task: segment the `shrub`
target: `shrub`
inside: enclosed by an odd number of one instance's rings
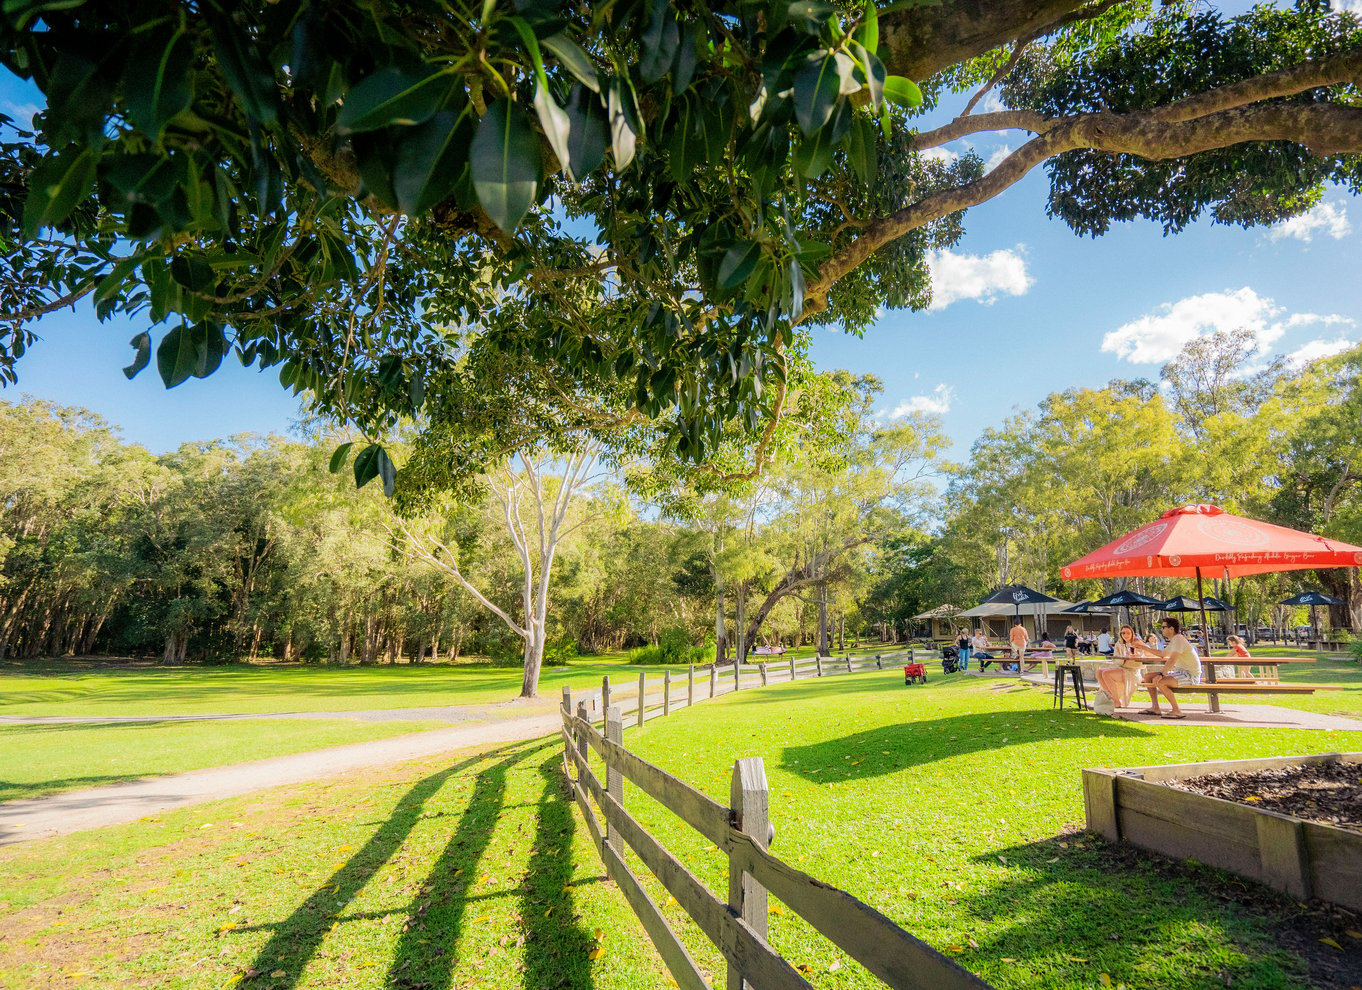
[[[660,635],[658,645],[641,647],[629,653],[629,663],[641,665],[672,664],[703,664],[708,660],[712,647],[707,644],[695,645],[689,633],[684,629],[675,627],[666,630]]]
[[[1349,645],[1348,650],[1351,656],[1355,661],[1362,662],[1362,639],[1354,639]]]

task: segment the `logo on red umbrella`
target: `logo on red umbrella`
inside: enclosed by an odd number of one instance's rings
[[[1161,522],[1153,525],[1143,530],[1133,534],[1119,545],[1112,552],[1113,557],[1123,555],[1148,544],[1164,533],[1170,524]]]
[[[1230,545],[1247,547],[1262,546],[1269,542],[1268,534],[1241,520],[1232,517],[1221,516],[1205,518],[1198,522],[1197,529],[1201,534],[1214,541]]]

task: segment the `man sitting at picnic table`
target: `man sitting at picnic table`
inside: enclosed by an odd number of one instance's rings
[[[1021,661],[1029,642],[1029,636],[1019,617],[1015,622],[1009,634],[1009,638],[1012,658]]]
[[[1113,640],[1107,628],[1103,628],[1097,638],[1096,648],[1098,654],[1109,657],[1113,655],[1114,645]]]
[[[1163,651],[1132,644],[1131,651],[1135,656],[1164,661],[1161,667],[1155,668],[1152,663],[1146,667],[1144,685],[1150,693],[1151,707],[1138,714],[1180,719],[1187,717],[1179,708],[1174,689],[1177,685],[1199,684],[1201,669],[1200,661],[1192,645],[1181,632],[1179,620],[1169,617],[1162,622],[1162,633],[1168,644]],[[1168,713],[1161,710],[1159,700],[1162,694],[1172,708]]]
[[[989,643],[987,637],[982,629],[975,628],[971,642],[972,648],[972,655],[979,663],[979,669],[983,670],[994,658],[989,651]]]

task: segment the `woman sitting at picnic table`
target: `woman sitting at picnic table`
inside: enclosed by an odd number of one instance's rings
[[[1153,650],[1146,646],[1136,649],[1137,656],[1164,661],[1161,668],[1154,669],[1153,663],[1147,667],[1144,683],[1150,694],[1151,707],[1139,713],[1173,719],[1185,718],[1185,714],[1179,708],[1174,689],[1178,685],[1198,684],[1200,680],[1200,662],[1192,645],[1181,632],[1179,620],[1169,617],[1162,622],[1162,631],[1168,645],[1162,650]],[[1169,712],[1161,711],[1159,700],[1160,693],[1167,700],[1171,708]]]
[[[987,637],[982,629],[976,628],[972,638],[972,655],[977,661],[981,661],[979,665],[981,670],[984,666],[983,661],[991,661],[995,659],[989,651],[990,645]]]
[[[1142,665],[1136,651],[1144,645],[1129,624],[1124,624],[1120,628],[1117,640],[1113,648],[1114,663],[1097,667],[1096,675],[1099,685],[1113,701],[1114,708],[1128,707],[1136,682],[1136,675]]]
[[[1039,659],[1049,659],[1053,658],[1054,643],[1051,640],[1047,632],[1043,632],[1040,641],[1033,651],[1032,656]]]

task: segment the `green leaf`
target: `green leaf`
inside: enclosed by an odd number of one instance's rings
[[[218,64],[248,117],[268,127],[277,121],[279,100],[273,70],[256,52],[252,38],[227,16],[215,16],[210,19],[210,31]]]
[[[649,7],[649,16],[640,39],[641,51],[639,62],[639,77],[646,83],[656,82],[665,75],[673,63],[680,40],[680,27],[670,11],[668,0],[651,0]]]
[[[473,134],[473,118],[470,110],[458,113],[449,110],[441,111],[424,123],[405,131],[398,142],[397,155],[392,174],[393,187],[399,208],[410,216],[422,214],[449,196],[469,166],[469,147]]]
[[[539,40],[539,44],[553,54],[570,73],[587,88],[596,93],[600,94],[600,81],[599,74],[587,53],[574,41],[562,32]]]
[[[740,241],[726,252],[720,264],[717,277],[719,288],[723,290],[732,289],[742,284],[752,273],[760,257],[760,247],[757,243],[749,241]]]
[[[371,444],[357,455],[354,462],[354,473],[357,487],[363,487],[377,476],[381,479],[385,495],[392,496],[395,486],[395,467],[385,449],[377,444]]]
[[[544,134],[561,167],[566,170],[570,179],[578,182],[582,176],[573,172],[570,163],[570,141],[571,123],[569,114],[554,100],[545,79],[536,84],[533,103]]]
[[[122,370],[126,377],[131,380],[145,368],[150,360],[150,345],[151,339],[149,333],[143,331],[130,340],[129,344],[137,350],[133,362]]]
[[[889,75],[884,82],[884,95],[886,99],[902,107],[911,109],[920,105],[923,99],[921,91],[917,84],[903,76]]]
[[[852,123],[847,151],[850,164],[863,185],[873,189],[873,184],[878,175],[877,157],[878,153],[873,124],[870,118],[862,114],[856,114]]]
[[[607,109],[610,127],[611,144],[616,171],[623,171],[633,159],[636,148],[637,136],[639,129],[634,114],[632,93],[626,91],[627,82],[619,77],[614,77],[610,83]]]
[[[346,442],[337,447],[330,459],[328,467],[329,472],[333,474],[338,473],[348,457],[350,451],[353,446],[353,442]]]
[[[5,0],[0,8],[5,15],[13,20],[15,28],[22,30],[31,19],[41,16],[44,12],[66,10],[84,5],[85,0]]]
[[[804,134],[809,136],[821,129],[831,115],[841,93],[843,73],[850,68],[850,59],[838,59],[835,53],[823,52],[812,55],[806,65],[797,72],[794,78],[793,92],[796,118]]]
[[[206,320],[191,326],[182,325],[171,330],[162,340],[157,350],[158,370],[167,388],[176,387],[190,377],[205,378],[219,367],[226,351],[226,343],[221,327]]]
[[[23,230],[26,237],[35,237],[43,227],[55,226],[65,220],[89,194],[95,182],[96,159],[93,151],[87,148],[78,152],[70,149],[45,159],[33,172],[29,181],[29,193],[24,206]]]
[[[583,85],[577,84],[570,93],[566,113],[569,120],[567,168],[569,174],[575,181],[579,181],[600,166],[604,158],[607,146],[607,122],[598,98]]]
[[[871,100],[871,108],[874,113],[879,113],[883,107],[886,72],[884,65],[874,53],[857,43],[852,43],[852,51],[864,67],[864,88],[868,90]]]
[[[124,76],[124,95],[129,116],[134,124],[155,142],[159,142],[167,124],[176,116],[190,107],[193,95],[191,83],[194,54],[192,39],[182,30],[174,33],[169,39],[153,38],[139,48],[135,57],[129,60]]]
[[[377,71],[358,84],[347,94],[337,119],[337,129],[342,134],[369,131],[395,125],[416,125],[428,120],[443,108],[451,94],[451,86],[463,87],[459,81],[432,67],[411,68],[388,66]]]
[[[806,178],[814,179],[821,175],[832,164],[834,148],[834,143],[826,131],[822,131],[804,139],[794,153],[794,163],[798,172]]]
[[[857,42],[874,54],[878,49],[879,43],[878,15],[874,0],[866,0],[864,18],[854,35]]]
[[[540,178],[539,141],[521,109],[504,98],[495,102],[478,123],[470,151],[473,185],[481,205],[495,223],[507,233],[513,232],[536,200]]]

